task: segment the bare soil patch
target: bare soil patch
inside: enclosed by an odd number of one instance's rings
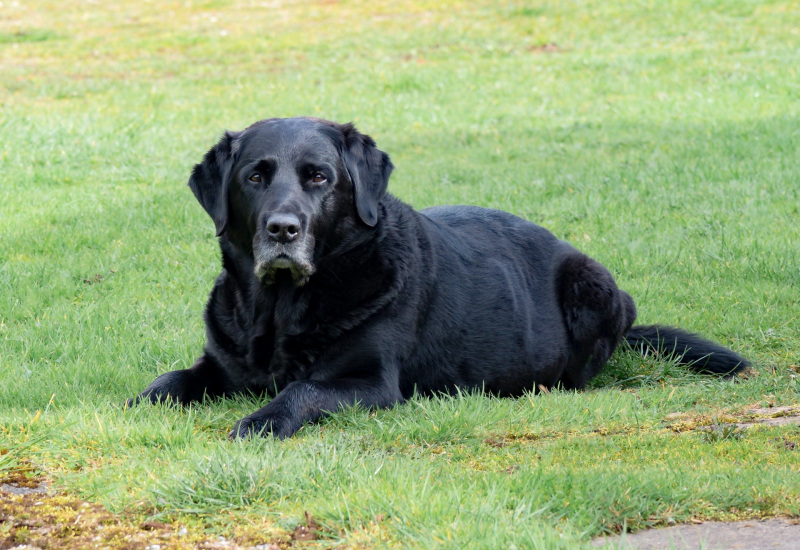
[[[20,549],[39,550],[66,548],[77,550],[104,548],[115,550],[181,550],[188,549],[217,550],[283,550],[296,547],[304,541],[316,540],[319,526],[310,515],[306,515],[306,524],[299,526],[285,537],[275,537],[267,541],[257,536],[237,536],[230,539],[210,536],[208,533],[178,525],[116,516],[100,505],[87,502],[71,496],[53,491],[48,478],[26,465],[0,475],[0,550]]]
[[[704,416],[696,417],[683,413],[675,413],[668,415],[665,419],[667,426],[674,431],[679,433],[700,430],[713,430],[728,427],[746,429],[757,426],[775,426],[800,425],[800,405],[795,404],[791,405],[762,408],[752,407],[743,412],[736,415],[724,415],[720,417],[712,417]]]

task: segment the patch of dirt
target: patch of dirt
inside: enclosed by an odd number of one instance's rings
[[[634,550],[658,550],[668,548],[678,550],[696,550],[702,548],[706,550],[719,550],[740,549],[755,550],[796,549],[800,548],[800,520],[768,519],[737,522],[712,522],[696,524],[679,525],[663,529],[655,529],[620,536],[595,539],[592,545],[605,549]]]
[[[86,284],[90,285],[100,283],[105,280],[104,275],[97,272],[93,277],[84,278],[83,281]],[[112,275],[116,273],[114,269],[110,270],[108,276]]]
[[[114,515],[100,505],[83,501],[72,496],[52,491],[49,480],[28,465],[24,464],[17,469],[0,473],[0,550],[20,549],[33,550],[45,550],[59,548],[82,550],[101,548],[116,550],[283,550],[296,547],[306,541],[316,540],[321,527],[306,513],[306,524],[299,526],[288,536],[266,540],[258,536],[237,536],[229,540],[175,524],[168,524],[155,521],[138,522],[134,519]]]
[[[558,53],[564,50],[555,43],[547,43],[533,46],[528,46],[526,49],[531,52],[536,53]]]
[[[793,441],[784,437],[780,439],[776,439],[772,440],[780,447],[787,451],[791,451],[800,450],[800,443],[797,441]]]
[[[544,434],[526,433],[516,434],[511,433],[507,434],[500,434],[495,436],[491,436],[484,439],[484,443],[492,447],[501,448],[511,445],[518,442],[528,442],[537,441],[548,436]]]
[[[763,424],[772,426],[785,425],[793,425],[800,424],[800,405],[783,406],[764,408],[754,408],[747,411],[752,417],[752,419],[745,422],[736,423],[740,427],[747,427],[759,424]]]
[[[751,408],[738,415],[726,414],[714,417],[706,416],[693,417],[684,413],[674,413],[666,416],[665,420],[669,428],[676,432],[683,432],[699,430],[711,430],[729,427],[744,429],[762,425],[771,426],[800,425],[800,405],[789,405],[765,408]]]
[[[306,521],[305,525],[299,524],[294,530],[291,536],[291,540],[296,541],[302,541],[317,540],[319,531],[322,529],[306,511],[305,515]]]
[[[0,491],[20,495],[36,493],[48,493],[48,485],[41,477],[36,475],[34,470],[30,466],[23,464],[17,468],[8,472],[2,477],[0,485]]]

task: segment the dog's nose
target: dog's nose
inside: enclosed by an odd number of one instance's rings
[[[290,213],[277,213],[269,216],[266,227],[267,232],[270,238],[282,243],[286,243],[294,241],[300,235],[301,226],[299,218],[295,215]]]

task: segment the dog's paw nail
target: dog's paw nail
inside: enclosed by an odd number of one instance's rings
[[[253,436],[253,423],[242,420],[235,425],[228,435],[229,440],[233,441],[239,439],[245,439]]]

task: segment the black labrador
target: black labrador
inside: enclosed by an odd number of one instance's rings
[[[749,363],[726,348],[679,329],[656,326],[632,326],[637,313],[632,298],[618,287],[607,269],[541,227],[503,211],[467,206],[443,206],[417,211],[385,192],[394,165],[369,136],[359,133],[354,126],[310,118],[261,120],[241,132],[227,132],[194,168],[188,185],[214,222],[222,253],[222,270],[213,287],[205,313],[207,343],[204,353],[190,368],[162,374],[136,398],[127,402],[172,400],[181,404],[242,392],[269,393],[274,397],[263,407],[236,423],[230,438],[270,434],[282,438],[291,436],[305,423],[344,406],[389,407],[415,394],[452,393],[458,388],[481,389],[502,396],[514,396],[543,387],[581,388],[599,371],[623,339],[636,349],[658,350],[698,370],[732,375]]]

